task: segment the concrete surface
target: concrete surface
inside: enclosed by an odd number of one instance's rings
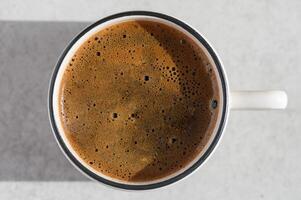
[[[301,177],[301,107],[300,103],[301,93],[300,77],[301,73],[301,11],[301,2],[297,0],[286,1],[193,1],[189,4],[183,4],[178,1],[126,1],[118,3],[114,1],[93,1],[92,6],[83,1],[25,1],[0,1],[0,53],[0,199],[75,199],[121,199],[205,199],[300,199]],[[232,89],[285,89],[289,97],[288,109],[284,111],[239,111],[231,112],[227,129],[220,145],[208,162],[199,170],[191,176],[176,184],[159,190],[135,193],[109,189],[88,180],[71,166],[59,150],[52,135],[47,116],[47,92],[50,75],[58,57],[68,41],[88,23],[75,21],[90,21],[115,12],[135,9],[157,10],[183,19],[203,33],[217,50],[224,63]],[[42,22],[37,20],[52,20]],[[70,19],[74,22],[65,22]]]

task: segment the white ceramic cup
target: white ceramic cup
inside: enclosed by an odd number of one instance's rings
[[[131,190],[142,190],[158,188],[178,181],[197,169],[206,161],[216,147],[223,133],[229,114],[229,110],[242,110],[246,109],[250,110],[267,109],[284,109],[287,104],[287,96],[285,92],[277,90],[271,91],[240,91],[230,92],[226,74],[221,61],[216,52],[208,42],[202,35],[185,23],[173,17],[158,13],[143,11],[131,11],[113,15],[98,21],[85,29],[71,41],[61,56],[54,70],[50,85],[48,103],[50,122],[56,139],[61,149],[72,164],[78,169],[90,178],[100,182],[114,187]],[[146,182],[129,182],[117,180],[100,173],[96,171],[83,161],[72,148],[65,136],[59,119],[58,102],[58,92],[63,73],[70,59],[74,53],[79,47],[84,42],[92,35],[102,29],[113,24],[129,20],[134,20],[139,19],[157,21],[172,26],[186,34],[197,43],[198,43],[207,55],[213,68],[217,70],[218,74],[218,81],[222,90],[222,99],[219,103],[221,110],[221,116],[217,123],[213,133],[208,143],[201,153],[189,164],[182,169],[169,176],[154,181]]]

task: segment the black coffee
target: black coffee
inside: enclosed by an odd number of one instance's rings
[[[110,26],[93,35],[76,51],[65,70],[61,84],[59,99],[60,119],[63,125],[64,133],[77,154],[89,165],[99,172],[113,178],[131,182],[150,181],[167,176],[183,168],[199,155],[208,141],[220,117],[220,89],[216,70],[212,68],[206,55],[198,45],[181,31],[162,23],[149,21],[129,21]]]

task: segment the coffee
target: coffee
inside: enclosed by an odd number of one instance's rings
[[[220,118],[220,107],[221,93],[216,69],[212,67],[208,58],[200,46],[185,33],[169,25],[159,22],[144,20],[132,20],[118,23],[104,28],[87,39],[76,51],[70,60],[63,74],[58,98],[61,124],[68,142],[80,158],[97,172],[126,182],[144,182],[166,177],[184,168],[200,154],[209,141]]]

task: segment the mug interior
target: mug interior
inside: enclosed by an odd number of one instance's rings
[[[227,109],[227,88],[224,73],[220,62],[216,54],[204,38],[187,25],[180,21],[171,17],[162,14],[140,11],[123,13],[122,13],[108,17],[93,24],[80,33],[77,37],[74,38],[65,50],[58,62],[51,81],[49,97],[49,111],[52,128],[60,147],[70,161],[82,172],[89,177],[107,184],[113,186],[126,189],[148,189],[160,187],[169,184],[186,176],[203,163],[219,141],[225,121]],[[79,47],[93,35],[103,29],[114,24],[134,20],[142,20],[160,22],[179,30],[194,40],[194,42],[200,46],[208,58],[212,67],[217,73],[219,88],[221,88],[221,95],[220,104],[222,108],[219,111],[217,123],[207,144],[200,154],[187,165],[185,167],[170,175],[156,180],[144,182],[134,182],[124,181],[110,177],[97,171],[88,165],[73,149],[65,135],[60,118],[58,97],[60,86],[64,72],[71,58],[75,53]]]

